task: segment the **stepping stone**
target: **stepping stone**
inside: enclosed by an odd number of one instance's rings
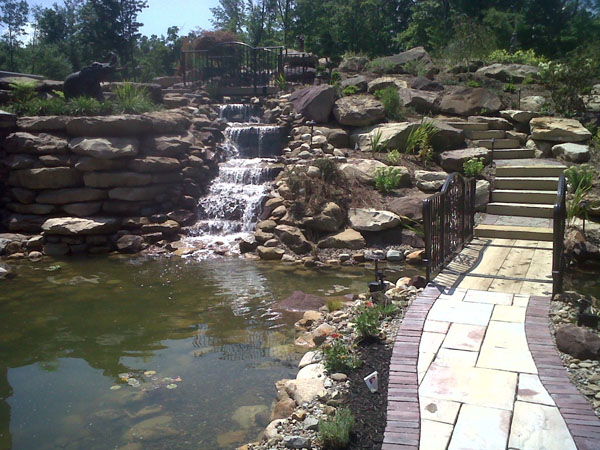
[[[509,447],[525,450],[530,449],[537,449],[576,450],[577,448],[561,414],[556,407],[542,405],[517,401],[515,406],[509,442]]]
[[[555,407],[555,403],[541,382],[537,375],[523,373],[519,375],[518,389],[517,394],[517,400],[532,403],[537,403]]]
[[[443,348],[448,348],[460,350],[475,351],[476,353],[480,349],[486,330],[485,326],[470,325],[454,323],[451,326],[443,343]]]
[[[421,430],[419,446],[424,449],[431,450],[446,450],[449,441],[453,431],[453,425],[429,420],[421,420]]]
[[[507,443],[510,424],[511,412],[507,411],[470,405],[463,405],[460,412],[450,443],[448,450],[462,450],[467,449],[490,450],[505,449]]]

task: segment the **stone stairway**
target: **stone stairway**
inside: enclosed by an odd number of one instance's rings
[[[454,123],[450,125],[463,129],[467,138],[472,140],[475,146],[493,149],[493,159],[496,166],[496,170],[490,202],[487,207],[485,220],[475,228],[475,237],[514,239],[552,241],[553,231],[552,225],[553,207],[556,200],[559,177],[566,167],[557,161],[536,159],[534,149],[523,148],[517,136],[509,130],[507,122],[491,120],[487,123]]]

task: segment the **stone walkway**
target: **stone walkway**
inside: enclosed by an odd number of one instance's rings
[[[390,380],[388,394],[388,421],[382,449],[482,449],[600,449],[600,422],[585,399],[570,382],[553,343],[548,326],[548,311],[552,286],[550,274],[552,251],[547,242],[476,239],[423,292],[409,308],[397,336],[390,365]]]

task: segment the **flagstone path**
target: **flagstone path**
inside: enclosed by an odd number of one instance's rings
[[[585,398],[571,383],[550,335],[548,318],[551,290],[551,243],[497,239],[475,239],[419,296],[408,309],[397,336],[391,361],[388,394],[388,420],[382,449],[444,450],[473,449],[556,449],[600,449],[600,421]]]

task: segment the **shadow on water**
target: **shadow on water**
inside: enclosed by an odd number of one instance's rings
[[[143,441],[143,448],[227,448],[254,439],[267,422],[276,380],[294,375],[299,355],[293,347],[293,316],[283,316],[273,305],[296,289],[323,296],[363,292],[371,274],[363,269],[320,273],[301,268],[234,260],[202,261],[90,258],[51,263],[25,264],[15,267],[16,277],[3,283],[0,309],[3,325],[0,331],[0,448],[109,448]]]

